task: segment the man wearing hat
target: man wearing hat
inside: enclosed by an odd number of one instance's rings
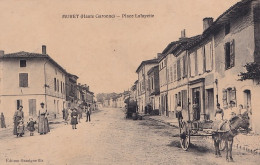
[[[41,105],[41,109],[39,111],[39,117],[38,128],[38,132],[41,134],[39,135],[45,134],[49,132],[50,132],[49,127],[47,116],[48,115],[47,111],[44,107],[44,103],[39,104]]]

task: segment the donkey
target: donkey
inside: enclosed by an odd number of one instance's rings
[[[217,157],[221,157],[219,146],[221,140],[223,140],[225,141],[226,159],[228,161],[232,161],[233,163],[232,152],[233,139],[238,133],[238,129],[241,128],[242,128],[248,131],[249,125],[249,117],[247,111],[246,113],[234,117],[230,120],[225,122],[221,127],[221,132],[219,131],[218,133],[218,131],[212,134],[212,137],[214,141],[215,151],[216,158]]]

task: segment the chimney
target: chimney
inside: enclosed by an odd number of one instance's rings
[[[42,45],[42,54],[46,54],[46,45]]]
[[[204,31],[209,28],[212,24],[213,22],[213,18],[211,17],[207,17],[203,19],[203,31]]]
[[[157,58],[158,60],[161,56],[162,58],[162,53],[157,53]]]
[[[0,50],[0,56],[3,56],[4,55],[4,51],[2,50]]]
[[[186,38],[186,32],[184,28],[181,32],[181,38]]]
[[[179,40],[183,40],[186,39],[186,30],[184,28],[181,32],[181,38],[180,36]]]

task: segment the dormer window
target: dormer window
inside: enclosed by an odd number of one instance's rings
[[[26,67],[26,60],[20,60],[20,67]]]
[[[230,32],[230,23],[226,23],[228,24],[225,24],[225,35],[229,34]]]

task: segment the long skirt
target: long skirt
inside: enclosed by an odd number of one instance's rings
[[[16,116],[14,122],[14,124],[13,135],[17,135],[17,127],[19,123],[19,122],[21,119],[21,117],[20,116]]]
[[[71,121],[71,125],[75,125],[78,124],[77,118],[73,118],[72,116]]]
[[[48,120],[45,116],[46,115],[42,115],[39,117],[38,128],[38,132],[41,133],[46,133],[50,132]]]

